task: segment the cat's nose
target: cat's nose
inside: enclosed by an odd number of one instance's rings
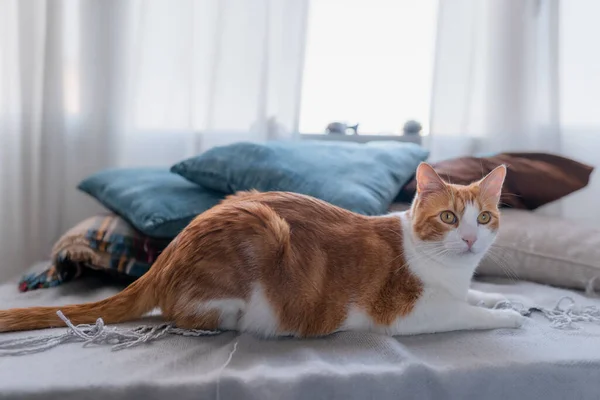
[[[467,243],[468,248],[471,249],[473,245],[477,239],[475,236],[465,236],[461,239],[466,243]]]

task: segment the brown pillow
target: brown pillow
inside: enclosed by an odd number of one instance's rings
[[[480,179],[500,164],[505,164],[508,168],[501,199],[502,206],[514,208],[532,210],[563,197],[585,187],[588,183],[593,167],[570,159],[555,155],[543,153],[501,153],[490,157],[465,157],[447,160],[431,164],[438,174],[449,182],[457,184],[468,184]],[[413,178],[402,189],[395,201],[400,202],[413,200],[416,188],[416,183]]]

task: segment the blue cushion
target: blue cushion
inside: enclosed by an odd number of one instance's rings
[[[174,238],[194,217],[215,205],[222,199],[224,195],[198,186],[175,174],[170,173],[167,168],[135,168],[131,169],[114,169],[104,170],[88,177],[79,184],[78,188],[95,198],[106,207],[119,215],[145,235],[162,238]]]
[[[254,143],[240,143],[213,148],[200,155],[183,161],[173,166],[170,170],[193,182],[208,188],[227,193],[252,189],[263,191],[288,191],[311,195],[352,211],[366,215],[384,214],[400,189],[414,174],[419,163],[427,158],[429,152],[416,144],[391,141],[380,141],[361,144],[357,143],[318,141],[274,141],[260,144]]]

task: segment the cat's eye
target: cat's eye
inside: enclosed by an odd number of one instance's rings
[[[477,219],[477,222],[480,224],[484,225],[490,222],[491,218],[491,214],[489,212],[485,211],[485,212],[480,213]]]
[[[457,222],[457,219],[454,213],[450,211],[444,211],[440,214],[440,218],[444,223],[449,224],[453,224]]]

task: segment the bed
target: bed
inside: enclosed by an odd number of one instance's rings
[[[388,399],[407,398],[430,399],[600,399],[600,324],[580,323],[577,330],[554,329],[543,315],[534,312],[523,329],[452,333],[395,338],[363,333],[343,333],[317,340],[260,340],[245,334],[224,333],[213,337],[194,338],[171,335],[152,343],[115,352],[108,346],[83,347],[80,343],[66,344],[42,353],[0,358],[0,399],[7,399],[199,399]],[[71,303],[98,300],[116,292],[121,288],[97,276],[80,280],[55,288],[19,294],[14,281],[0,286],[0,306],[4,308]],[[577,304],[600,307],[600,300],[586,297],[581,293],[527,282],[513,282],[503,279],[490,279],[473,284],[479,290],[504,292],[511,299],[525,304],[553,308],[560,297],[571,296]],[[34,332],[2,334],[0,340],[49,332]],[[125,325],[136,326],[140,321]]]

